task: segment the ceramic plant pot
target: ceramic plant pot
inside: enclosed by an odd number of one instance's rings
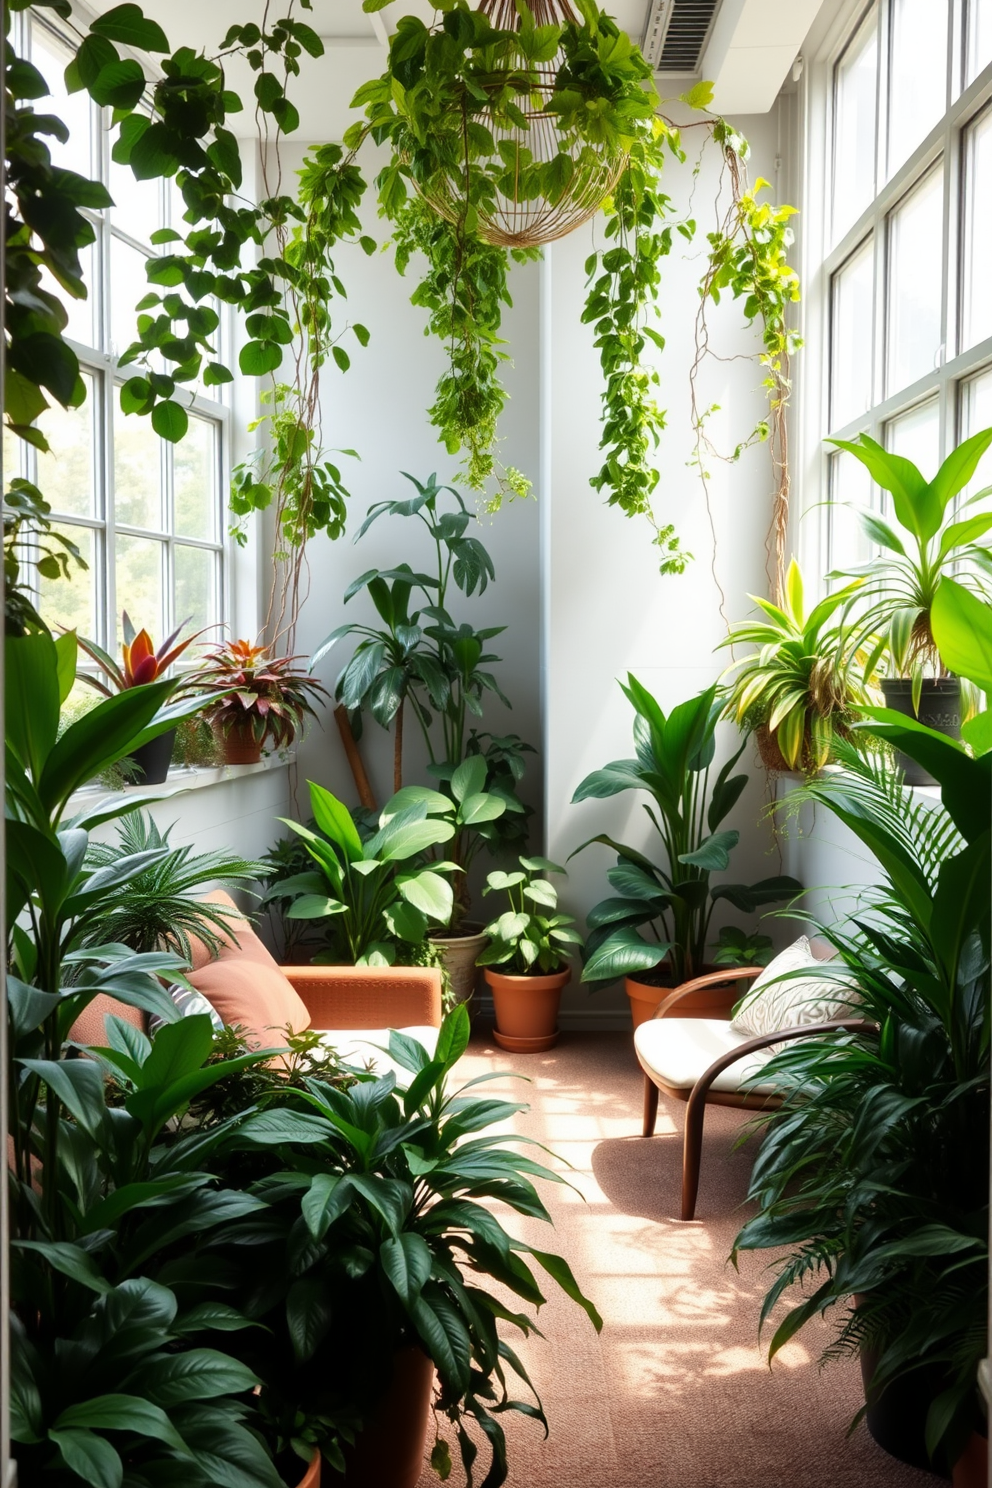
[[[988,1438],[975,1431],[970,1437],[963,1453],[954,1464],[952,1472],[953,1488],[988,1488]]]
[[[151,785],[165,782],[171,762],[176,733],[176,729],[171,729],[132,751],[129,758],[133,763],[133,773],[129,772],[129,782],[138,785]]]
[[[960,740],[961,716],[961,691],[959,678],[954,677],[933,678],[923,679],[918,716],[913,712],[912,680],[900,678],[886,679],[881,683],[886,706],[952,739]],[[914,760],[897,750],[896,757],[908,785],[934,785],[938,783],[933,776]]]
[[[549,975],[507,975],[494,968],[485,968],[485,978],[492,991],[496,1020],[493,1036],[499,1047],[518,1053],[539,1052],[553,1047],[559,1036],[557,1022],[561,991],[572,976],[569,967]]]
[[[625,987],[629,1000],[633,1025],[635,1029],[642,1023],[654,1018],[661,1003],[681,983],[667,968],[667,963],[663,963],[652,975],[659,977],[657,983],[642,981],[633,977],[625,977]],[[701,989],[688,995],[678,1002],[677,1017],[725,1018],[727,1002],[725,985],[717,988]],[[705,962],[696,976],[727,969]]]
[[[261,758],[261,743],[255,739],[250,722],[235,725],[226,732],[215,725],[215,734],[225,765],[249,765],[259,763]]]
[[[424,1452],[428,1429],[434,1376],[434,1362],[417,1347],[407,1347],[394,1353],[392,1381],[365,1428],[357,1435],[354,1445],[342,1448],[346,1464],[346,1475],[333,1474],[332,1480],[350,1488],[416,1488],[424,1467]],[[325,1483],[331,1475],[325,1473]]]
[[[321,1456],[318,1450],[314,1455],[303,1476],[299,1481],[297,1488],[321,1488]]]
[[[466,928],[467,933],[459,935],[437,934],[430,937],[433,943],[440,948],[444,966],[450,981],[450,993],[452,1006],[471,1001],[476,988],[477,978],[476,960],[488,941],[486,933],[471,926]]]
[[[947,1481],[951,1474],[939,1463],[931,1460],[925,1441],[925,1426],[931,1404],[948,1384],[946,1370],[938,1363],[925,1363],[888,1383],[880,1392],[872,1388],[871,1381],[877,1367],[878,1355],[874,1349],[864,1348],[859,1356],[866,1401],[866,1422],[869,1433],[881,1448],[896,1459]]]

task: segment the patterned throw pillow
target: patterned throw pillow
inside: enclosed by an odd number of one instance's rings
[[[170,996],[182,1017],[206,1014],[210,1016],[215,1032],[223,1032],[223,1023],[219,1015],[205,996],[194,988],[183,987],[177,984],[169,987]],[[149,1017],[149,1032],[153,1037],[164,1024],[164,1020],[154,1014]]]
[[[750,991],[738,1006],[731,1021],[732,1028],[753,1037],[775,1032],[790,1027],[823,1023],[848,1016],[858,994],[840,984],[837,979],[822,976],[823,962],[814,957],[807,936],[802,936],[772,960],[756,979]],[[799,975],[805,968],[811,972],[808,976]]]

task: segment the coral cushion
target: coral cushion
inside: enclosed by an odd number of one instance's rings
[[[280,1042],[277,1033],[288,1025],[296,1033],[310,1027],[311,1019],[307,1007],[282,972],[258,943],[271,964],[235,953],[226,955],[189,974],[188,980],[211,1004],[227,1026],[242,1026],[247,1032],[249,1041],[257,1048]]]

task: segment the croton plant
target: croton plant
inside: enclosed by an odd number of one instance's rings
[[[225,736],[235,731],[249,732],[256,743],[263,744],[268,741],[278,748],[289,746],[302,729],[307,716],[315,717],[313,700],[326,694],[326,689],[301,666],[293,665],[305,659],[297,656],[274,657],[270,647],[255,645],[245,640],[233,640],[218,644],[206,654],[197,676],[197,684],[206,694],[215,694],[216,699],[206,710],[208,718]]]

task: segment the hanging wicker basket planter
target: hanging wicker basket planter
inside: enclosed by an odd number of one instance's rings
[[[564,129],[556,111],[550,111],[565,55],[561,48],[551,60],[529,65],[522,56],[480,83],[495,98],[492,107],[468,111],[463,154],[445,171],[434,171],[428,180],[412,179],[423,199],[448,222],[459,223],[466,214],[466,174],[487,175],[493,188],[484,201],[474,200],[477,234],[490,244],[509,249],[535,248],[568,235],[602,208],[627,164],[629,150],[624,144],[592,142],[573,129]],[[513,0],[485,0],[477,9],[498,32],[520,32],[522,20]],[[573,24],[577,19],[567,0],[535,0],[530,11],[536,26]],[[497,100],[511,80],[529,74],[530,88],[519,92],[516,123],[506,118],[507,111]]]

